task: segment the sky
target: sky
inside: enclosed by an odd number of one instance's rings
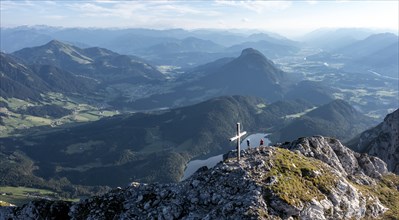
[[[359,0],[353,1],[343,0],[329,1],[325,0],[293,1],[223,1],[219,0],[187,1],[127,1],[105,0],[50,0],[46,1],[34,0],[0,0],[1,27],[12,27],[26,25],[41,25],[71,27],[129,28],[133,27],[159,29],[181,28],[186,29],[201,29],[205,28],[220,29],[252,29],[276,32],[288,36],[298,36],[319,28],[366,28],[388,30],[398,32],[399,24],[399,0],[381,1],[363,1]]]

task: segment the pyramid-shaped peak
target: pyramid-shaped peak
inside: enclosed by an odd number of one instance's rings
[[[316,109],[306,114],[307,116],[314,117],[318,117],[334,121],[338,121],[342,117],[348,119],[346,120],[351,120],[354,118],[362,118],[362,115],[353,107],[347,102],[343,100],[339,99],[337,99],[329,103],[319,107]]]
[[[68,44],[55,39],[50,41],[45,45],[48,46],[54,46],[59,47],[72,46]]]
[[[326,105],[327,106],[330,108],[333,108],[346,110],[350,112],[357,112],[355,108],[348,103],[347,101],[341,99],[337,99],[335,100],[334,100]]]
[[[250,55],[258,55],[264,57],[264,55],[259,51],[255,49],[251,48],[246,48],[248,49],[244,49],[241,54],[241,58],[242,57]]]

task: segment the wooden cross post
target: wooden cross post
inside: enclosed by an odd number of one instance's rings
[[[245,135],[247,133],[246,131],[240,132],[240,123],[237,123],[237,132],[236,136],[235,136],[231,138],[230,137],[230,141],[238,140],[237,141],[237,162],[239,162],[240,158],[240,147],[241,137]]]

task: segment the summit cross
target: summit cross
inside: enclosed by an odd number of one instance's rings
[[[235,136],[231,138],[230,139],[231,142],[237,140],[237,162],[239,162],[240,158],[240,147],[241,137],[245,135],[247,133],[246,131],[240,132],[240,123],[237,123],[237,131],[236,136]]]

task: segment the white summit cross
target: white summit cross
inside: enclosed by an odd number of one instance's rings
[[[247,133],[246,131],[240,132],[240,123],[237,123],[237,132],[236,136],[235,136],[231,138],[230,137],[230,141],[238,140],[237,141],[237,163],[240,159],[240,147],[241,137],[245,135]]]

